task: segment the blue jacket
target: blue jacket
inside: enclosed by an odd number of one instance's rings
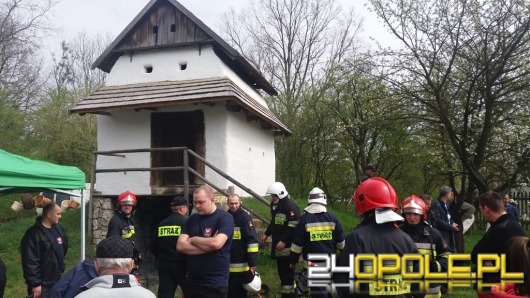
[[[94,260],[88,259],[81,262],[76,265],[71,269],[54,285],[48,298],[72,298],[82,292],[81,286],[82,287],[91,280],[99,276],[95,269],[94,264]]]

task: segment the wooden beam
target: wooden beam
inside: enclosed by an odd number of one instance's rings
[[[260,121],[261,125],[261,128],[267,130],[271,130],[272,128],[272,126],[268,123],[262,120]]]
[[[226,109],[229,111],[234,112],[240,112],[242,109],[243,108],[239,105],[231,103],[227,103],[226,105]]]
[[[246,116],[247,122],[256,121],[260,120],[259,119],[258,116],[251,114],[247,114]]]

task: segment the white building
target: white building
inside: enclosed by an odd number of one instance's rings
[[[151,0],[96,61],[93,66],[109,73],[105,86],[93,93],[71,109],[72,114],[98,113],[98,151],[103,151],[184,146],[190,148],[208,161],[258,194],[263,194],[270,183],[275,181],[274,135],[279,133],[290,134],[289,130],[268,108],[266,102],[259,92],[276,95],[276,91],[264,77],[243,57],[202,22],[175,0]],[[96,175],[97,191],[106,196],[115,196],[125,190],[129,190],[141,196],[148,196],[174,193],[182,183],[182,173],[174,171],[100,173]],[[165,167],[182,165],[182,153],[147,152],[98,157],[96,169]],[[212,183],[223,189],[235,185],[195,160],[190,159],[190,166]],[[190,176],[190,184],[203,184],[201,180]],[[245,193],[236,187],[236,193]]]

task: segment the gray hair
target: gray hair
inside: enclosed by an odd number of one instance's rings
[[[130,268],[132,259],[130,258],[96,258],[96,261],[99,267],[99,269],[100,273],[108,270],[115,269],[125,269],[130,270],[133,268]]]
[[[451,192],[452,192],[452,188],[449,186],[442,186],[440,189],[439,193],[441,197],[442,197],[446,195]]]

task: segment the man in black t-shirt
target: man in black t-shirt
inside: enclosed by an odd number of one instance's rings
[[[217,297],[222,298],[227,297],[230,260],[230,250],[234,229],[234,221],[232,216],[228,213],[217,208],[215,204],[215,200],[213,191],[208,185],[203,185],[196,190],[193,195],[193,200],[195,208],[197,212],[191,215],[184,225],[182,232],[177,243],[177,251],[187,255],[187,270],[188,276],[186,290],[186,297]]]

